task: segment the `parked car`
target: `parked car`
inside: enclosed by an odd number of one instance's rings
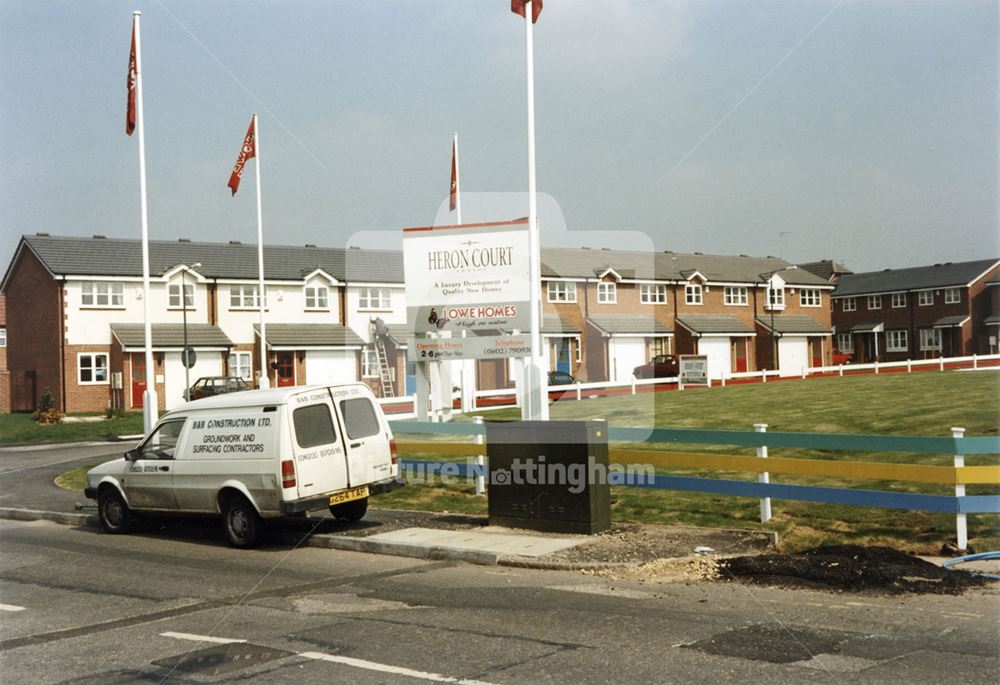
[[[832,363],[834,366],[852,363],[853,359],[853,354],[849,353],[843,353],[835,351],[832,354]]]
[[[359,383],[260,390],[212,397],[187,403],[165,414],[138,447],[87,472],[85,496],[97,501],[100,522],[108,533],[125,533],[130,529],[136,513],[222,516],[226,538],[234,547],[252,547],[257,541],[265,519],[327,508],[339,520],[358,521],[366,514],[369,496],[401,487],[395,445],[388,423],[369,386]]]
[[[655,378],[674,377],[679,374],[679,361],[677,356],[673,355],[655,355],[651,361],[645,364],[635,367],[633,371],[634,376],[639,379]]]
[[[204,377],[197,379],[190,389],[190,400],[195,400],[222,394],[250,390],[250,388],[242,378],[234,376],[218,376],[216,377]]]
[[[567,372],[561,371],[550,371],[548,374],[548,386],[565,385],[570,385],[578,382],[576,378]]]

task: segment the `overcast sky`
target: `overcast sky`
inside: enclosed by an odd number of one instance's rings
[[[998,4],[993,1],[764,0],[716,2],[549,0],[535,30],[538,189],[552,198],[542,207],[543,244],[574,242],[609,247],[643,246],[642,232],[656,249],[781,256],[794,262],[836,257],[858,271],[998,256]],[[526,215],[526,154],[524,29],[506,0],[397,0],[270,2],[63,2],[0,0],[0,269],[22,233],[139,237],[138,139],[124,134],[125,84],[132,8],[141,10],[150,234],[156,239],[255,240],[253,162],[235,199],[225,185],[252,112],[260,112],[264,229],[267,243],[343,245],[356,233],[377,231],[381,247],[393,247],[400,228],[440,221],[449,187],[451,133],[459,132],[466,222]],[[474,194],[504,193],[506,204],[471,202]]]

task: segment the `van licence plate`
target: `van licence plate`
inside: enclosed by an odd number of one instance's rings
[[[369,494],[368,486],[363,486],[361,487],[355,488],[336,493],[330,496],[329,503],[331,506],[367,497]]]

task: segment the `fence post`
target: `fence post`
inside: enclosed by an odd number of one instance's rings
[[[771,518],[771,499],[763,496],[760,500],[760,519],[762,523],[768,522]],[[761,446],[756,448],[756,453],[757,457],[766,459],[768,456],[768,450],[767,446]],[[758,483],[769,483],[769,472],[759,472],[758,477]],[[763,423],[756,423],[754,426],[755,431],[759,433],[765,433],[769,424]]]
[[[876,375],[879,374],[879,363],[877,359],[874,362],[874,372]]]
[[[576,386],[576,398],[578,402],[582,399],[582,395],[581,386],[579,381],[577,381]]]
[[[973,369],[976,370],[978,369],[978,354],[974,352],[973,357]]]
[[[939,358],[939,371],[943,372],[944,370],[944,357],[942,356],[940,357]]]
[[[478,473],[475,479],[475,495],[483,495],[485,491],[485,475],[484,471],[485,463],[484,455],[481,454],[476,456],[476,464],[478,468]],[[475,437],[475,443],[481,445],[485,443],[485,438],[483,434],[477,434]],[[477,416],[472,419],[476,425],[482,426],[484,421],[482,416]]]
[[[766,384],[767,380],[767,368],[763,369],[761,373],[762,375],[762,383]]]
[[[722,387],[725,387],[726,385],[726,377],[722,375],[721,382]]]
[[[636,378],[634,374],[631,377],[631,395],[636,395]]]
[[[960,551],[966,551],[968,546],[968,541],[967,518],[965,513],[956,513],[956,530],[957,546]],[[952,427],[952,437],[957,439],[964,438],[965,428],[961,427]],[[955,484],[955,497],[964,497],[966,493],[966,489],[965,484]],[[954,465],[956,469],[964,467],[964,455],[960,454],[954,454]]]
[[[841,378],[843,376],[844,372],[843,368],[843,364],[840,364],[838,367],[838,374]]]
[[[907,359],[907,373],[911,373],[912,371],[912,361],[909,359]]]
[[[805,379],[807,374],[805,365],[801,369],[801,378],[804,379]]]

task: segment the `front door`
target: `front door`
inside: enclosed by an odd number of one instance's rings
[[[747,338],[733,338],[733,348],[734,370],[737,373],[743,373],[748,371],[747,358]]]
[[[144,405],[144,393],[147,389],[145,355],[141,353],[133,353],[131,356],[131,385],[132,401],[131,403],[133,408],[142,408]]]
[[[294,352],[278,352],[276,355],[276,387],[289,387],[295,385]]]
[[[556,370],[567,373],[571,372],[570,364],[571,342],[571,338],[559,338],[555,340],[556,350]]]
[[[820,367],[824,366],[822,343],[822,339],[816,338],[812,338],[809,342],[810,347],[811,365],[813,367]]]

